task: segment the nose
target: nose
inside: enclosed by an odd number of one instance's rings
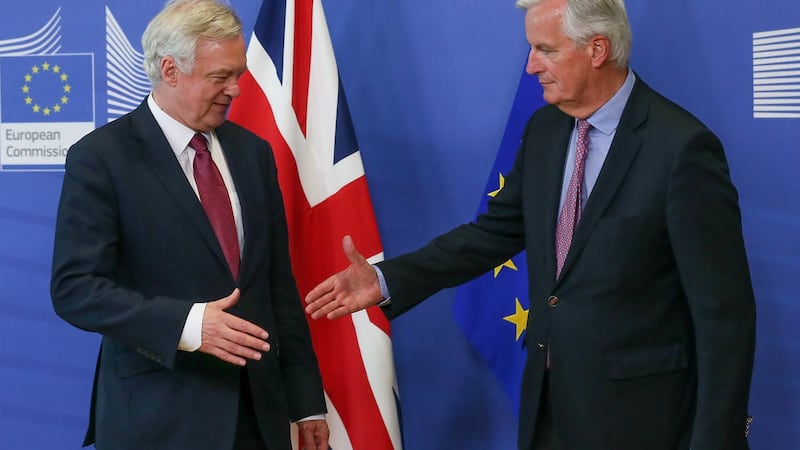
[[[540,73],[544,70],[543,66],[539,60],[539,55],[538,50],[532,47],[529,52],[528,58],[525,70],[530,75],[534,75]]]
[[[237,98],[240,94],[239,80],[238,78],[233,80],[227,85],[225,89],[224,94],[232,98]]]

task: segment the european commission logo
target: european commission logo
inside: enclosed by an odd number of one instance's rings
[[[62,170],[64,165],[68,148],[80,138],[94,129],[94,115],[93,54],[60,54],[58,55],[10,56],[0,57],[0,140],[2,147],[0,162],[4,171],[15,170]]]
[[[68,148],[95,127],[94,106],[94,62],[92,53],[61,53],[61,8],[58,8],[41,28],[22,37],[0,40],[0,171],[63,171]]]
[[[800,28],[791,28],[753,33],[753,118],[800,118]]]

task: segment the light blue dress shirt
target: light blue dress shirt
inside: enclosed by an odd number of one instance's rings
[[[585,205],[598,177],[607,156],[624,109],[630,96],[636,79],[634,73],[629,69],[626,79],[622,86],[613,97],[587,119],[592,126],[589,132],[589,147],[585,164],[584,182],[582,192],[581,205]],[[563,179],[559,211],[559,216],[564,203],[570,179],[574,170],[577,140],[577,119],[576,119],[570,139]]]

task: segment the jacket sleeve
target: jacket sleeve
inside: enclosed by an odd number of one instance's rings
[[[678,156],[671,171],[667,197],[668,232],[682,283],[687,297],[696,336],[696,350],[698,370],[697,404],[691,446],[693,450],[746,448],[745,427],[755,344],[755,305],[743,240],[737,193],[730,180],[722,145],[707,129],[691,138]]]

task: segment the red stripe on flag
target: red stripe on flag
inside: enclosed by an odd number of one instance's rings
[[[292,265],[301,296],[305,295],[312,287],[332,274],[347,267],[348,262],[341,249],[341,236],[351,234],[362,252],[369,256],[382,250],[364,176],[350,183],[321,203],[311,209],[302,188],[294,157],[276,124],[270,104],[249,71],[241,77],[239,84],[243,96],[232,103],[229,118],[270,142],[278,166],[279,180],[287,214]],[[308,319],[314,347],[320,364],[325,390],[338,411],[355,450],[392,449],[392,443],[367,377],[352,319],[350,316],[334,321]],[[389,335],[388,322],[379,309],[372,308],[368,313],[371,320]]]
[[[301,131],[305,137],[307,128],[308,98],[312,41],[313,0],[296,0],[295,7],[294,60],[292,86],[292,103]]]
[[[371,322],[389,336],[391,334],[389,321],[386,317],[384,313],[379,308],[375,307],[373,308],[369,308],[366,310]]]

